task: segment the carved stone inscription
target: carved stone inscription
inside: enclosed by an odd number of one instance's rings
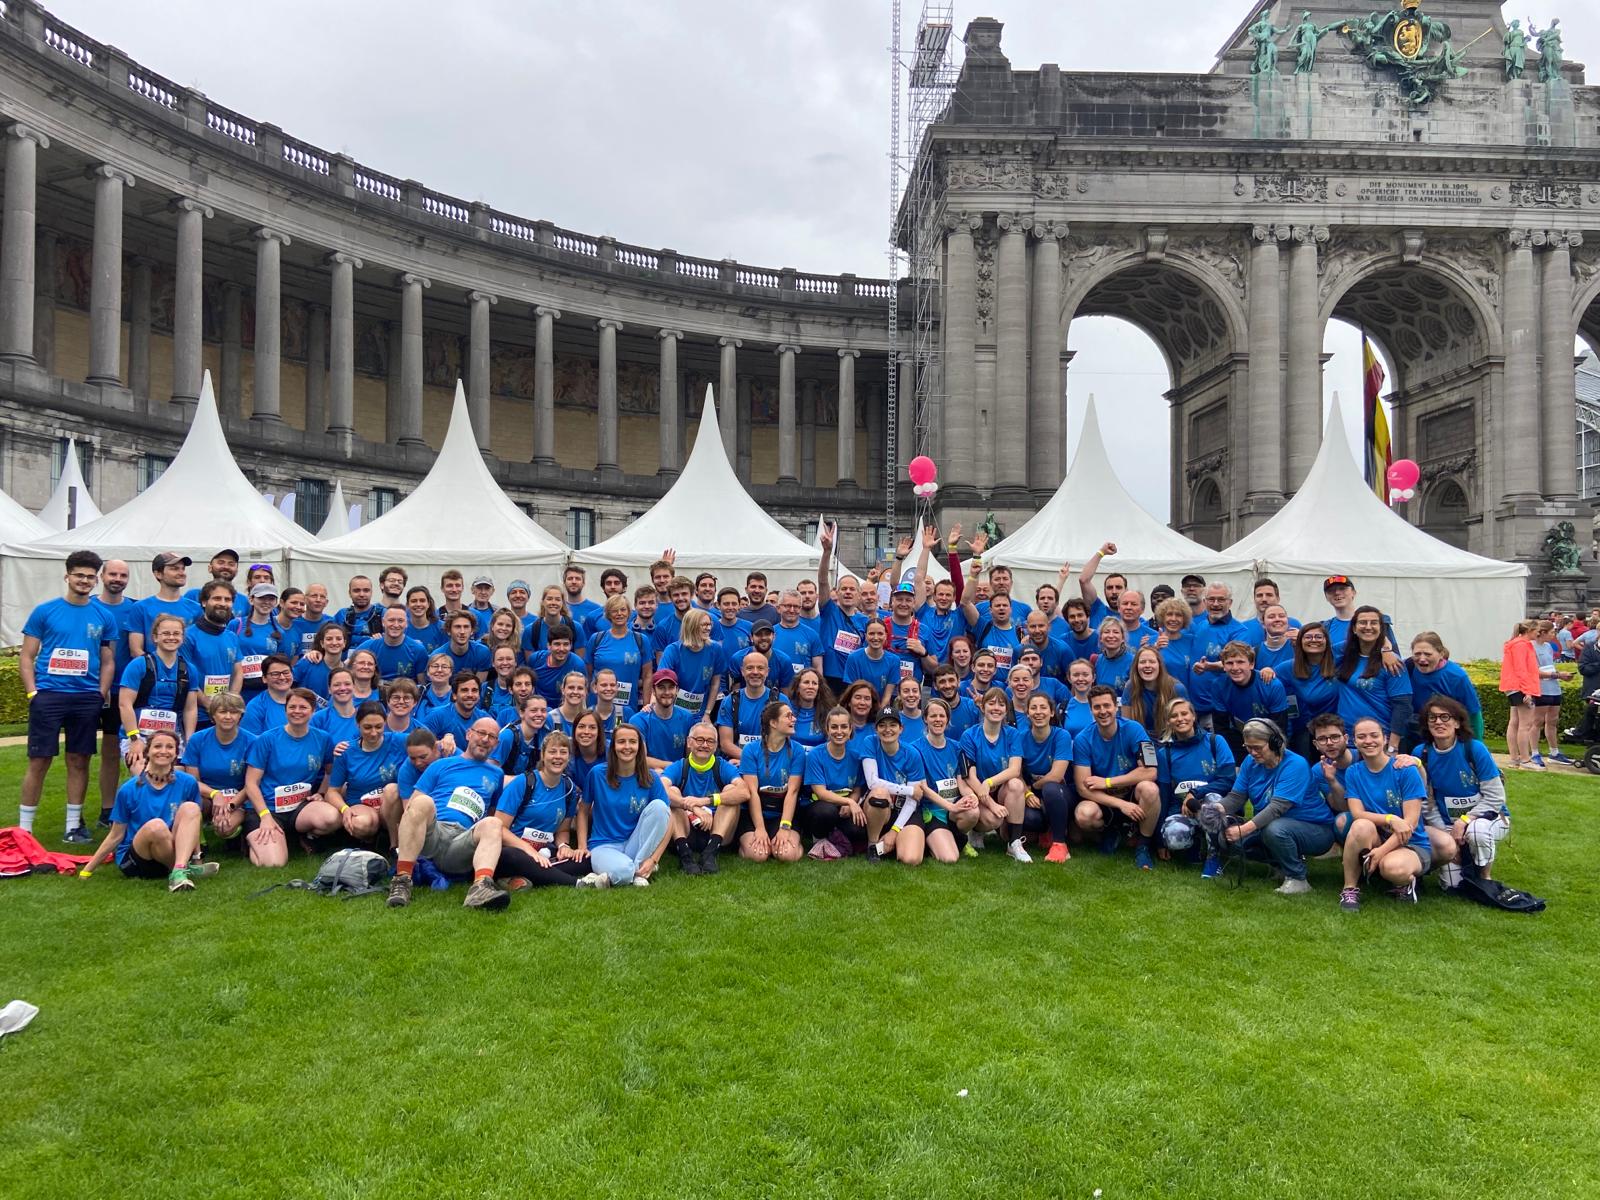
[[[1379,179],[1364,181],[1359,185],[1355,198],[1358,202],[1405,206],[1424,205],[1480,206],[1488,201],[1482,185],[1466,182]]]

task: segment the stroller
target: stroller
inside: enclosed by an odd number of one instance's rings
[[[1600,775],[1600,687],[1586,695],[1584,713],[1578,725],[1563,731],[1563,740],[1583,744],[1584,748],[1577,765],[1586,772],[1595,775]]]

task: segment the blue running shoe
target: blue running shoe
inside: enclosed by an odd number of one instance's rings
[[[1153,862],[1151,854],[1147,845],[1141,844],[1135,851],[1135,864],[1138,869],[1145,871],[1153,871]]]
[[[1219,876],[1221,872],[1221,860],[1218,855],[1207,855],[1202,871],[1202,879],[1213,879]]]
[[[1100,852],[1104,854],[1113,854],[1118,849],[1122,839],[1120,832],[1109,831],[1102,834],[1099,845]]]

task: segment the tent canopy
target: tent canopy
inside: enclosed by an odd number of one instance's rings
[[[333,494],[331,498],[328,515],[317,534],[317,538],[324,541],[350,533],[351,527],[349,513],[342,488],[342,481],[336,481]]]
[[[26,544],[0,547],[4,602],[0,612],[0,640],[10,643],[19,639],[21,627],[33,605],[60,592],[63,559],[74,550],[89,548],[104,558],[126,559],[131,567],[128,595],[136,598],[155,591],[149,564],[156,553],[171,549],[204,565],[219,548],[233,548],[245,562],[261,561],[282,569],[289,549],[311,543],[313,537],[265,503],[235,462],[221,427],[209,371],[205,374],[191,425],[182,447],[160,478],[126,504],[95,520]],[[192,582],[202,581],[203,567],[191,575]]]
[[[1354,577],[1360,603],[1376,604],[1395,619],[1403,649],[1406,638],[1426,628],[1439,632],[1456,658],[1497,657],[1512,627],[1524,614],[1527,565],[1490,559],[1446,544],[1406,521],[1380,500],[1366,482],[1350,448],[1336,399],[1328,418],[1321,450],[1300,490],[1276,515],[1225,552],[1253,560],[1259,572],[1278,581],[1286,606],[1302,619],[1326,611],[1320,582],[1331,573]]]
[[[614,536],[572,555],[574,561],[590,566],[642,569],[658,559],[666,547],[674,548],[681,572],[724,569],[734,572],[757,569],[767,574],[770,587],[790,586],[803,577],[815,577],[821,552],[798,539],[770,516],[745,492],[730,464],[720,436],[713,393],[709,386],[697,436],[679,478],[653,507]],[[736,586],[743,583],[742,576],[728,581]]]
[[[1055,585],[1061,565],[1070,563],[1076,571],[1108,541],[1117,544],[1117,553],[1105,560],[1103,571],[1127,574],[1132,585],[1146,591],[1151,584],[1164,581],[1175,587],[1184,574],[1192,573],[1234,584],[1236,597],[1249,606],[1249,596],[1239,596],[1251,566],[1247,556],[1213,551],[1169,528],[1143,509],[1123,487],[1107,456],[1091,397],[1079,443],[1064,480],[1047,503],[1017,531],[1002,540],[985,559],[989,564],[1011,566],[1015,577],[1014,593],[1031,601],[1034,588],[1045,581]],[[1069,581],[1072,596],[1076,594],[1076,583]]]
[[[504,492],[486,467],[472,430],[462,384],[458,381],[449,428],[434,464],[417,488],[391,511],[344,534],[296,548],[292,558],[297,579],[323,579],[337,596],[351,575],[376,573],[386,566],[398,566],[427,586],[433,587],[442,568],[456,567],[470,579],[476,574],[490,574],[501,589],[516,575],[535,585],[557,581],[568,547],[526,515]]]
[[[4,492],[0,490],[0,544],[26,542],[50,536],[54,531],[49,526]]]
[[[74,517],[74,527],[97,520],[103,515],[90,493],[82,475],[75,439],[69,438],[61,476],[51,498],[40,511],[39,518],[52,532],[63,532],[69,528],[69,513]],[[76,496],[72,495],[72,489],[76,489]],[[75,513],[71,511],[75,500]]]

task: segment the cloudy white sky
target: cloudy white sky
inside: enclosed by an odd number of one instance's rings
[[[886,0],[688,0],[673,5],[639,0],[459,0],[449,5],[404,0],[219,4],[212,0],[45,0],[54,13],[147,66],[232,108],[392,175],[579,230],[707,257],[830,272],[887,274],[890,8]],[[1204,72],[1249,5],[1235,1],[1149,0],[1136,7],[1057,0],[986,0],[980,8],[955,7],[956,29],[978,14],[1005,21],[1004,50],[1018,68],[1054,61],[1064,68]],[[1092,318],[1073,325],[1069,402],[1074,439],[1089,392],[1096,396],[1113,461],[1140,502],[1165,520],[1168,473],[1148,469],[1151,450],[1166,454],[1165,366],[1147,337],[1119,321]],[[1541,3],[1507,15],[1563,20],[1569,57],[1582,61],[1600,46],[1600,6],[1589,0]],[[1359,340],[1344,326],[1333,327],[1328,386],[1349,400],[1359,396]],[[919,0],[905,0],[908,41]]]

